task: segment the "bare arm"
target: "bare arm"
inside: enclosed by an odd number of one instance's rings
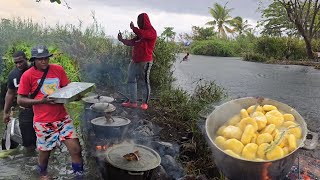
[[[31,99],[24,95],[18,95],[17,102],[20,106],[27,107],[29,107],[33,105],[40,104],[54,104],[54,100],[53,99],[49,99],[47,95],[45,96],[41,99]]]
[[[4,113],[10,114],[8,113],[10,113],[10,109],[12,106],[15,96],[16,93],[14,89],[8,89],[8,90],[5,97]]]
[[[12,106],[15,96],[16,93],[14,89],[8,89],[8,90],[5,97],[5,102],[4,109],[3,120],[5,123],[9,122],[10,118],[10,109]]]

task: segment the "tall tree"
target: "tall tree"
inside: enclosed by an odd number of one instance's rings
[[[276,1],[274,1],[267,7],[263,9],[262,10],[262,20],[258,22],[258,26],[263,28],[261,33],[264,35],[278,36],[279,37],[285,35],[291,36],[292,35],[298,35],[299,33],[296,28],[294,24],[288,18],[286,10],[280,2]]]
[[[314,54],[312,50],[312,46],[311,42],[315,35],[318,28],[319,29],[320,28],[319,15],[318,15],[320,7],[320,5],[319,0],[274,0],[280,2],[286,10],[290,22],[294,23],[299,33],[300,33],[304,40],[306,45],[306,50],[309,58],[313,59],[314,58]]]
[[[213,27],[205,28],[196,26],[192,26],[192,39],[195,40],[206,40],[211,38],[215,36],[216,36],[217,33],[213,31]]]
[[[248,20],[243,21],[243,18],[238,16],[236,17],[232,20],[231,25],[235,28],[233,29],[234,31],[239,33],[239,35],[242,35],[243,33],[247,33],[251,31],[251,28],[252,30],[250,23],[249,25]]]
[[[230,17],[230,12],[234,9],[229,9],[226,7],[227,3],[223,6],[217,3],[215,3],[213,7],[214,8],[209,7],[209,11],[214,20],[207,22],[206,25],[209,25],[213,27],[216,27],[220,37],[225,38],[227,37],[227,33],[232,33],[235,31],[229,27],[231,26],[233,20],[231,16]]]
[[[161,36],[167,39],[167,42],[169,38],[171,41],[174,41],[176,34],[177,33],[172,30],[175,28],[171,27],[164,27],[165,30],[162,32]]]

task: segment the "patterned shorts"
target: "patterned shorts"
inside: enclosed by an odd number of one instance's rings
[[[34,128],[36,133],[37,139],[37,148],[42,151],[49,151],[56,147],[56,146],[60,146],[61,142],[65,140],[70,139],[77,138],[73,124],[71,118],[67,116],[61,121],[56,121],[51,123],[47,123],[35,122],[34,124]]]

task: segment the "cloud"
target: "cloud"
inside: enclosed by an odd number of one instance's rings
[[[0,17],[5,18],[21,17],[22,19],[31,18],[36,22],[38,22],[44,25],[66,24],[67,23],[77,25],[80,19],[85,27],[93,23],[92,14],[94,11],[95,17],[104,29],[107,35],[116,36],[119,30],[129,30],[129,24],[132,20],[136,25],[136,18],[141,12],[145,12],[149,14],[152,23],[160,35],[165,27],[174,27],[174,31],[178,34],[182,32],[190,32],[192,26],[204,26],[211,18],[208,12],[208,6],[213,6],[213,2],[210,0],[201,0],[201,2],[192,0],[164,0],[160,1],[140,0],[139,1],[125,0],[67,0],[72,9],[67,9],[65,6],[54,3],[50,3],[49,0],[43,0],[39,3],[35,2],[35,0],[5,0],[0,8]],[[232,7],[236,5],[233,16],[239,16],[235,13],[239,11],[245,14],[249,14],[247,10],[241,10],[243,9],[257,6],[252,0],[241,0],[241,4],[238,0],[230,0],[228,6]],[[257,18],[242,16],[246,19],[255,24]],[[218,2],[224,4],[225,0],[218,0]],[[252,2],[246,5],[245,2]],[[251,12],[255,13],[255,9]]]

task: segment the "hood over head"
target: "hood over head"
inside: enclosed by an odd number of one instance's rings
[[[146,13],[142,13],[140,14],[139,14],[138,18],[137,23],[140,29],[146,29],[153,28],[151,24],[150,20],[147,14]]]

